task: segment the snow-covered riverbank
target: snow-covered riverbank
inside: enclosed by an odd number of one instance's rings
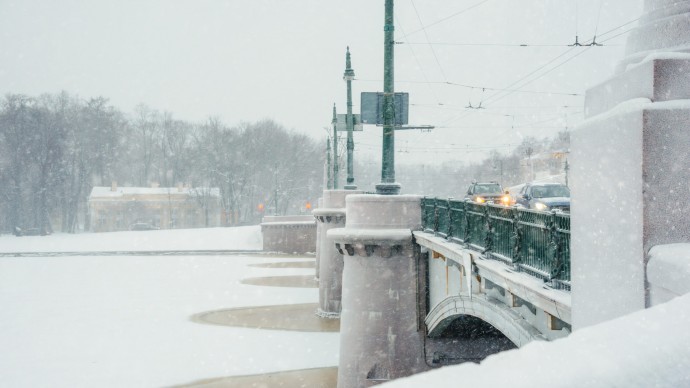
[[[318,300],[318,290],[313,288],[284,288],[241,284],[240,280],[247,277],[313,274],[313,268],[286,268],[254,267],[249,264],[283,261],[303,261],[310,258],[273,258],[266,256],[158,256],[0,257],[0,347],[5,355],[0,366],[0,385],[16,387],[143,387],[166,386],[211,378],[338,365],[338,333],[297,332],[216,326],[192,322],[189,317],[200,312],[237,307],[284,304],[313,303]],[[33,238],[1,236],[2,251],[97,250],[133,250],[145,247],[175,246],[179,249],[197,249],[205,247],[203,241],[215,242],[218,249],[254,249],[261,236],[256,227],[181,231],[127,232],[106,234],[60,235]]]

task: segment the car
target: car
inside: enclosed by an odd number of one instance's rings
[[[492,203],[510,206],[511,204],[511,197],[504,192],[500,184],[494,181],[489,182],[473,182],[469,187],[465,199],[478,203]]]
[[[153,230],[157,230],[158,228],[148,223],[142,222],[138,222],[133,224],[130,228],[131,231],[142,231]]]
[[[570,191],[567,185],[557,183],[528,183],[522,187],[516,198],[517,205],[527,208],[543,211],[549,211],[553,210],[565,212],[570,212]]]
[[[44,228],[27,228],[23,229],[19,227],[15,227],[13,231],[13,234],[18,237],[23,236],[46,236],[51,234],[51,232]]]

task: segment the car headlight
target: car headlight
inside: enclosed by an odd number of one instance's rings
[[[482,197],[477,197],[476,200],[477,203],[483,203],[487,201]]]
[[[506,195],[505,195],[501,198],[501,202],[505,205],[509,205],[511,201],[511,200],[510,196]]]
[[[542,211],[548,209],[548,206],[543,203],[539,202],[535,203],[535,209]]]

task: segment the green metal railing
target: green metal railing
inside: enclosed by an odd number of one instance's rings
[[[503,261],[522,271],[551,282],[556,287],[570,289],[570,217],[567,213],[547,212],[489,204],[480,204],[468,201],[424,197],[421,201],[423,230],[482,253],[488,258]]]

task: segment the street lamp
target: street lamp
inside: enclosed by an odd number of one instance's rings
[[[354,71],[351,67],[351,61],[349,47],[348,45],[346,55],[346,67],[343,78],[346,82],[347,86],[347,111],[346,118],[347,140],[347,182],[345,189],[350,190],[354,190],[358,187],[354,184],[353,167],[353,159],[354,143],[353,139],[354,123],[354,118],[352,112],[352,82],[355,77]]]
[[[338,158],[338,150],[337,143],[338,139],[337,132],[337,121],[336,106],[334,102],[332,116],[333,134],[333,189],[337,191],[338,185],[338,175],[339,171]]]
[[[383,107],[383,128],[382,151],[382,166],[381,183],[376,185],[376,194],[393,195],[399,194],[401,187],[395,180],[394,149],[394,119],[395,115],[394,96],[394,27],[393,18],[394,0],[385,0],[384,46],[384,84]]]

